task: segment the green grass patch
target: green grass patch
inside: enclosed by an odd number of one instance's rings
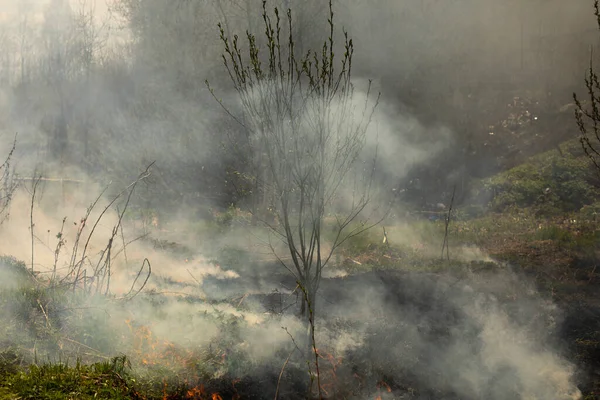
[[[27,399],[46,400],[79,399],[132,399],[140,397],[133,388],[134,379],[130,376],[130,365],[126,357],[121,356],[105,362],[88,365],[83,365],[78,362],[73,366],[63,363],[36,365],[31,365],[26,369],[21,369],[12,373],[4,373],[0,382],[0,399]]]

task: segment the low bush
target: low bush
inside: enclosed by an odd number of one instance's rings
[[[600,194],[597,175],[590,165],[589,160],[574,148],[572,141],[563,145],[564,149],[562,155],[555,150],[544,153],[531,158],[528,162],[480,182],[474,189],[473,196],[477,198],[488,198],[491,211],[502,212],[512,208],[521,209],[530,207],[536,209],[540,215],[552,215],[565,212],[577,211],[583,207],[594,203]]]

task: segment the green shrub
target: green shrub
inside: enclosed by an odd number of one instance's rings
[[[21,362],[22,358],[18,352],[14,349],[8,348],[0,351],[0,377],[5,376],[10,374],[14,374],[18,372],[18,366]]]
[[[17,287],[31,281],[31,276],[24,262],[19,260],[12,256],[2,255],[0,258],[0,278],[0,289],[11,288]]]
[[[231,206],[225,211],[220,213],[216,213],[214,219],[214,221],[218,226],[223,227],[229,227],[234,218],[237,214],[237,211],[235,207]]]
[[[597,221],[600,215],[600,202],[595,202],[595,203],[588,205],[583,206],[579,211],[579,213],[578,217],[581,219],[589,221]]]
[[[350,256],[357,255],[370,252],[384,246],[383,241],[383,234],[379,231],[370,230],[357,235],[350,238],[344,243],[342,248],[346,254]],[[376,232],[380,233],[379,237],[376,236]]]
[[[474,192],[480,196],[486,192],[490,199],[490,208],[494,211],[500,212],[513,208],[536,208],[541,215],[554,214],[579,210],[584,206],[594,202],[600,193],[594,173],[586,157],[567,154],[564,157],[554,150],[531,158],[528,162],[492,177],[481,182]]]
[[[457,209],[454,213],[454,220],[468,220],[480,218],[484,216],[488,209],[484,206],[475,204],[466,205]]]
[[[536,231],[535,239],[540,240],[550,240],[557,241],[563,243],[569,243],[574,241],[575,237],[572,232],[559,226],[555,225],[549,225],[540,229]]]

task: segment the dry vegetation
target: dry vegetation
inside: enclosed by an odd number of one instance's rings
[[[2,262],[3,274],[12,285],[2,289],[2,303],[13,310],[10,324],[5,325],[2,337],[14,337],[10,330],[31,332],[33,336],[8,344],[2,355],[1,371],[4,377],[0,392],[4,398],[133,398],[202,399],[271,397],[255,379],[268,379],[275,388],[279,372],[275,366],[260,378],[245,374],[254,363],[240,344],[244,342],[243,333],[252,323],[246,314],[252,296],[227,297],[220,301],[209,300],[199,291],[187,291],[195,284],[175,276],[156,276],[149,290],[115,308],[122,296],[109,295],[91,302],[82,287],[73,293],[73,285],[57,286],[48,275],[33,274],[24,262],[6,258]],[[597,269],[599,240],[595,203],[586,204],[576,211],[550,213],[557,207],[572,207],[558,199],[522,203],[529,184],[538,187],[538,171],[525,164],[481,183],[487,185],[512,179],[517,176],[524,188],[512,185],[514,205],[498,210],[493,198],[472,218],[472,205],[459,206],[451,214],[448,237],[450,261],[440,257],[445,225],[442,219],[428,219],[419,213],[385,225],[385,244],[383,230],[375,229],[354,237],[341,247],[332,266],[332,275],[325,275],[326,285],[350,286],[355,278],[371,273],[380,274],[393,271],[385,280],[396,280],[396,272],[470,280],[509,267],[519,271],[536,285],[542,297],[551,300],[567,312],[561,338],[571,360],[587,371],[594,371],[598,346],[595,312],[600,309],[596,293],[600,282]],[[367,390],[374,398],[392,393],[427,393],[426,389],[407,371],[396,371],[397,375],[383,375],[367,389],[361,381],[378,375],[363,369],[361,364],[369,355],[339,351],[324,344],[319,350],[322,392],[326,398],[350,398]],[[176,301],[206,310],[201,324],[207,327],[210,320],[219,333],[206,346],[190,347],[168,340],[169,335],[125,311],[150,302],[166,313],[171,308],[168,291],[176,288],[187,294]],[[234,231],[248,232],[254,228],[250,216],[232,208],[227,215],[216,215],[213,223],[194,227],[216,241],[218,237],[234,237]],[[255,248],[227,244],[214,254],[212,265],[224,265],[243,276],[243,265],[251,258],[267,261]],[[153,244],[167,259],[182,258],[184,263],[193,261],[186,246],[164,240]],[[289,380],[281,396],[304,390],[302,381],[289,385],[304,367],[291,361],[280,378]],[[530,159],[529,163],[540,166],[558,161],[562,156],[552,152]],[[595,378],[585,375],[586,398],[594,399]],[[506,302],[523,301],[524,292],[516,290],[512,294],[500,292]],[[122,347],[111,342],[116,326],[121,326],[118,334]],[[353,322],[338,320],[339,328],[344,333]],[[274,304],[270,312],[277,316],[286,304]],[[567,170],[584,184],[584,178],[577,169]],[[358,368],[358,378],[349,376],[348,368]],[[114,351],[124,351],[127,355],[114,358]],[[520,171],[536,171],[532,176],[523,176]],[[115,314],[124,320],[114,325]],[[108,331],[101,335],[97,330],[103,326]],[[390,367],[382,364],[376,367],[383,371]],[[326,291],[333,297],[332,289],[327,286]]]
[[[589,65],[587,30],[595,21],[588,7],[550,0],[544,6],[485,0],[400,2],[383,0],[375,6],[350,1],[334,13],[334,1],[306,0],[300,9],[283,13],[289,2],[251,0],[167,2],[163,0],[115,0],[109,13],[91,0],[49,2],[30,9],[10,0],[0,23],[0,132],[4,163],[0,164],[0,400],[33,399],[387,399],[600,400],[600,181],[598,173],[598,79],[592,67],[588,72],[589,101],[569,103],[571,90],[581,90],[580,72]]]

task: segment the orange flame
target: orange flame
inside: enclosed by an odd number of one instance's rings
[[[145,365],[155,365],[159,364],[168,367],[185,367],[193,357],[193,352],[190,350],[181,349],[171,342],[160,338],[154,335],[150,327],[143,325],[136,325],[132,319],[129,318],[124,321],[130,331],[132,338],[132,354],[136,355],[138,360]]]
[[[382,380],[377,383],[377,388],[379,392],[382,388],[382,387],[389,393],[391,393],[392,392],[391,387],[384,381]],[[382,400],[382,397],[379,393],[375,399],[376,400]]]
[[[190,389],[186,392],[186,396],[185,399],[192,400],[199,400],[208,399],[206,391],[204,385],[200,385]],[[210,396],[210,400],[223,400],[223,399],[218,393],[214,393]]]
[[[127,318],[124,322],[128,327],[132,335],[133,343],[133,353],[136,354],[141,363],[145,365],[156,365],[158,364],[169,367],[186,367],[194,358],[194,351],[181,349],[171,342],[165,340],[161,340],[153,334],[149,326],[135,324],[132,318]],[[209,394],[202,384],[187,390],[184,398],[190,400],[223,400],[222,396],[218,393]],[[167,392],[167,382],[163,382],[163,395],[162,400],[168,400],[169,396]],[[226,357],[225,352],[220,359],[224,362]]]
[[[186,395],[186,399],[194,399],[199,398],[205,394],[204,384],[193,388],[187,391]]]
[[[385,388],[388,393],[391,393],[392,391],[390,386],[384,381],[379,381],[377,385],[377,388],[380,389],[383,387]]]

